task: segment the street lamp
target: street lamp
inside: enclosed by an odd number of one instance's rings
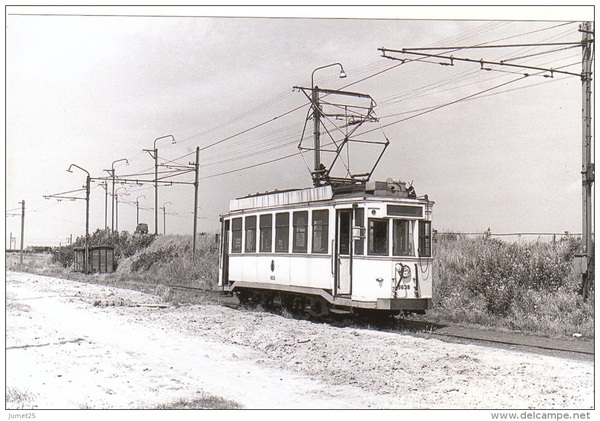
[[[147,198],[146,197],[145,195],[141,195],[141,196],[136,197],[136,208],[137,212],[136,221],[136,228],[138,224],[139,226],[139,203],[138,199],[141,197]]]
[[[89,243],[89,207],[90,185],[91,178],[89,172],[81,167],[75,164],[71,164],[67,171],[72,173],[71,167],[75,167],[83,171],[87,174],[85,187],[86,189],[86,220],[84,256],[83,263],[83,271],[86,275],[88,273],[88,269],[89,261],[88,263]]]
[[[116,211],[115,221],[116,219],[116,230],[117,234],[119,232],[118,227],[118,191],[122,189],[126,189],[126,187],[119,187],[121,188],[117,188],[115,192]],[[124,193],[124,195],[128,195],[130,194]]]
[[[115,230],[115,173],[114,164],[121,161],[125,161],[127,166],[129,161],[125,158],[122,159],[114,160],[111,166],[111,170],[105,169],[104,171],[108,172],[112,177],[112,197],[111,202],[112,206],[111,213],[111,218],[112,222],[111,227],[112,232],[116,231]],[[117,229],[118,231],[118,226]]]
[[[171,202],[170,201],[163,204],[163,207],[159,208],[163,210],[163,225],[164,223],[163,230],[163,235],[166,235],[166,204],[171,204]]]
[[[155,187],[155,235],[158,235],[158,150],[156,147],[156,142],[161,139],[168,138],[172,138],[172,144],[176,143],[175,139],[173,135],[165,135],[154,140],[154,147],[152,150],[144,149],[144,151],[148,152],[155,161],[155,177],[154,181]]]
[[[318,87],[314,87],[314,75],[317,70],[335,66],[339,66],[341,68],[339,78],[345,78],[346,74],[341,64],[336,62],[331,64],[319,67],[313,70],[311,77],[312,100],[313,106],[314,132],[314,147],[315,151],[314,164],[314,178],[313,183],[316,187],[320,185],[320,173],[322,170],[321,166],[320,145],[320,111]]]

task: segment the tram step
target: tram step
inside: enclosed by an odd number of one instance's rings
[[[349,310],[345,309],[339,309],[333,308],[328,311],[331,313],[343,315],[351,314],[353,313]]]

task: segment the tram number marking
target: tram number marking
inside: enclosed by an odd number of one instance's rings
[[[274,280],[277,278],[273,275],[271,275],[270,278],[270,280]]]
[[[408,290],[410,289],[410,285],[408,284],[402,284],[398,285],[397,289],[400,290]]]

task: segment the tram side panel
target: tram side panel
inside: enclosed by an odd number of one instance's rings
[[[433,298],[433,261],[430,257],[426,262],[421,261],[417,262],[416,266],[418,271],[418,278],[420,297],[423,298]]]
[[[392,288],[392,279],[390,275],[390,263],[389,258],[384,259],[368,259],[355,257],[353,260],[352,293],[353,298],[360,301],[375,301],[379,298],[392,298],[391,294]]]
[[[306,287],[318,289],[331,289],[332,280],[331,269],[331,257],[327,255],[285,255],[247,254],[230,254],[227,259],[229,264],[227,281],[238,281],[258,283],[269,285],[292,286]]]

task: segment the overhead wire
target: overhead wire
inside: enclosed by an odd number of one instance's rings
[[[200,148],[202,152],[231,140],[274,121],[282,117],[290,114],[306,106],[302,105],[268,120],[264,121],[249,128],[213,142]],[[244,154],[240,154],[235,151],[229,151],[228,156],[233,156],[233,160],[240,160],[245,159],[276,150],[281,149],[291,144],[291,142],[288,142],[276,145],[272,143],[268,145],[262,145],[254,152],[248,152]],[[510,81],[445,104],[427,108],[413,116],[408,118],[413,118],[424,113],[430,112],[483,94],[490,91],[514,82]],[[470,33],[466,33],[462,38],[446,39],[453,42],[486,32],[503,25],[509,24],[511,22],[502,22],[495,24],[485,24]],[[451,77],[446,80],[433,83],[426,87],[418,88],[422,91],[453,83],[461,78],[466,78],[479,71],[467,71],[460,75]],[[391,66],[386,66],[382,69],[365,77],[346,85],[342,89],[357,84],[386,72],[390,71],[403,64],[402,62]],[[202,178],[209,178],[234,172],[243,170],[289,158],[298,154],[296,153],[283,157],[229,171],[204,177]],[[519,37],[529,34],[545,31],[554,28],[570,24],[571,23],[562,23],[551,27],[542,28],[524,33],[502,38],[498,40],[486,42],[481,45]],[[276,103],[283,94],[281,94],[276,97],[256,107],[249,111],[257,111],[261,110],[272,103]],[[236,122],[245,117],[245,114],[239,117],[202,133],[211,132],[223,127],[229,123]],[[221,163],[232,161],[227,159],[221,158],[220,160],[209,162],[205,162],[203,166],[217,165]],[[174,163],[181,159],[191,156],[195,152],[191,152],[180,157],[166,161]],[[409,98],[417,98],[423,95],[417,95],[416,89]],[[202,134],[198,134],[183,140],[188,140],[197,137]],[[398,123],[407,119],[402,120],[385,125],[383,127]],[[389,117],[401,113],[396,113],[381,118]],[[289,137],[281,136],[282,141]],[[367,68],[372,65],[361,66]],[[535,55],[543,55],[543,52]],[[384,101],[384,106],[388,106]],[[375,65],[379,68],[379,64]]]

